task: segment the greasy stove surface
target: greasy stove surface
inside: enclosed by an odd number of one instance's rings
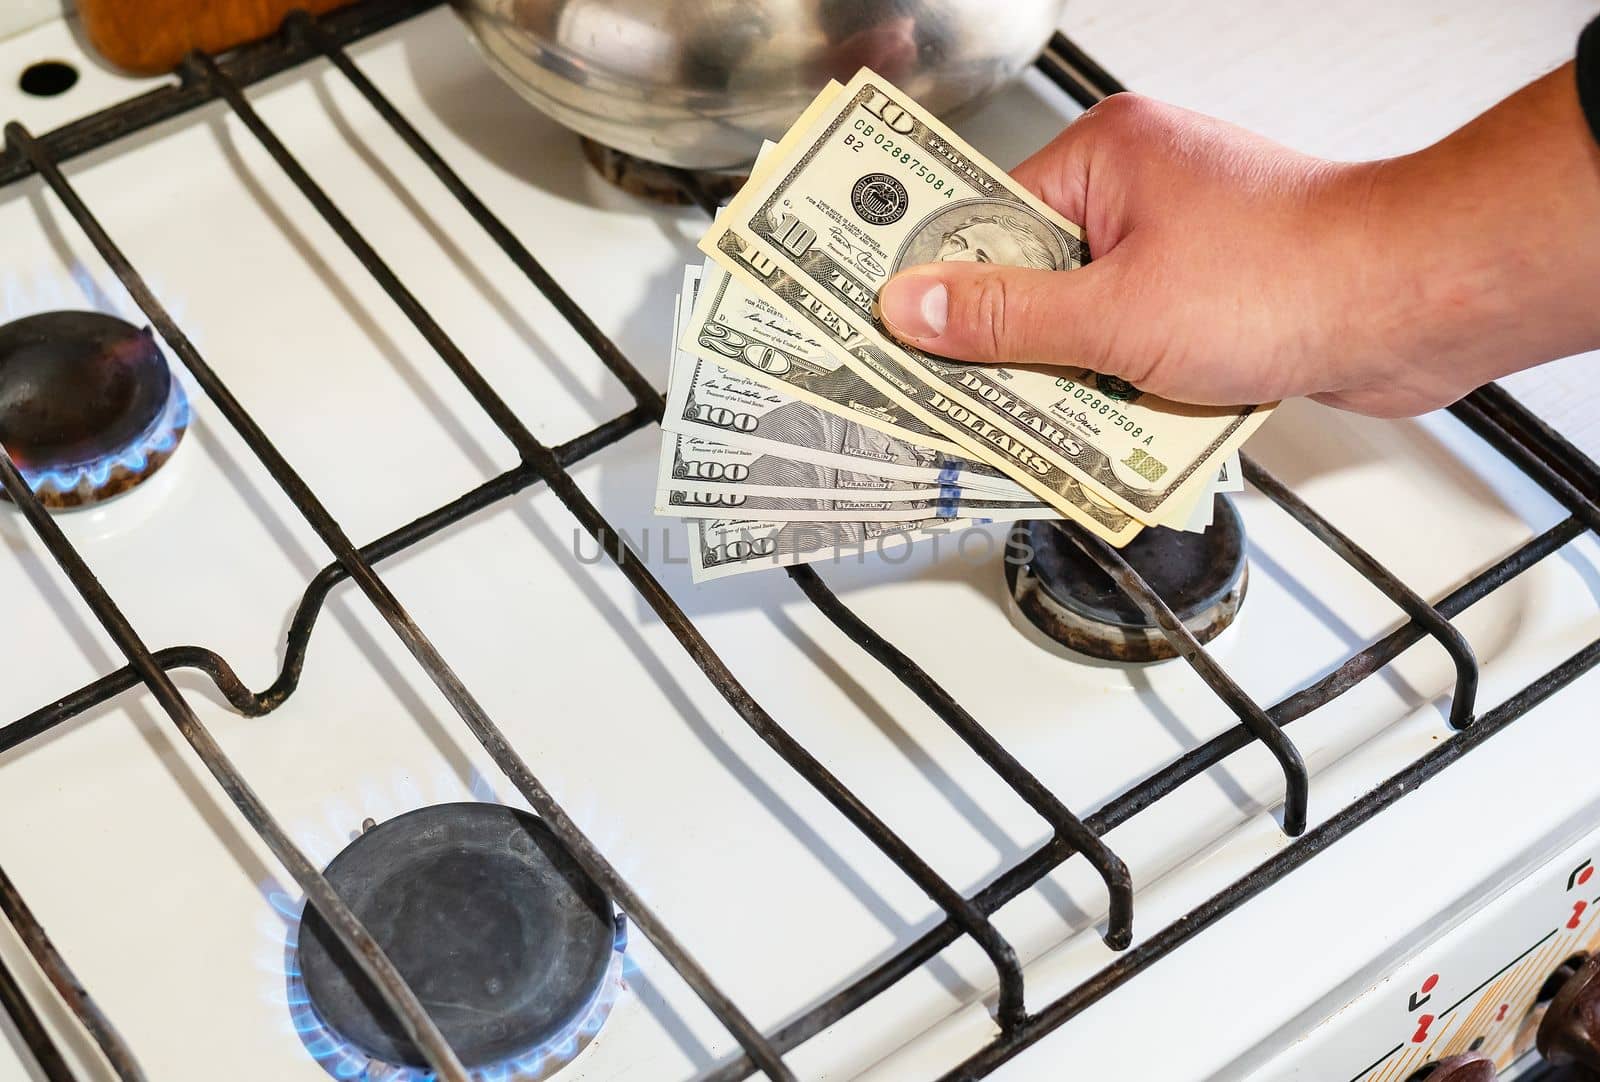
[[[925,896],[752,735],[548,490],[531,487],[381,564],[385,579],[564,806],[758,1026],[770,1032],[931,926],[936,912]],[[228,383],[360,544],[516,466],[518,456],[234,117],[210,108],[72,164],[68,173]],[[0,758],[0,860],[154,1078],[203,1077],[244,1064],[273,1079],[326,1077],[295,1031],[283,964],[297,893],[140,689]],[[1347,840],[1061,1032],[1086,1075],[1114,1077],[1150,1017],[1162,1019],[1162,1042],[1140,1041],[1149,1074],[1229,1077],[1230,1065],[1395,937],[1479,886],[1497,860],[1586,804],[1584,764],[1547,751],[1582,735],[1578,688],[1496,739],[1496,753],[1471,757]],[[974,890],[1045,842],[1049,829],[891,674],[870,663],[779,574],[696,590],[649,512],[655,438],[645,430],[578,468],[577,481],[616,526],[652,545],[651,567],[757,699],[962,891]],[[924,665],[1068,806],[1085,814],[1235,722],[1182,663],[1132,669],[1040,651],[1012,625],[1000,562],[945,552],[916,551],[905,563],[820,569],[853,610]],[[358,61],[658,387],[663,383],[670,296],[704,217],[638,204],[589,172],[576,141],[540,119],[487,74],[441,10],[355,48]],[[343,82],[321,66],[275,78],[250,98],[541,440],[558,444],[629,408],[626,391]],[[326,864],[364,820],[461,799],[518,800],[368,604],[341,586],[320,616],[293,694],[266,717],[243,719],[198,672],[176,676],[200,716],[301,845]],[[203,643],[257,690],[279,679],[285,626],[328,554],[229,428],[194,394],[197,412],[184,454],[126,499],[59,521],[151,645]],[[1438,597],[1562,517],[1558,507],[1448,416],[1388,425],[1294,404],[1252,444],[1252,453],[1426,597]],[[1249,600],[1212,652],[1257,700],[1271,703],[1313,681],[1398,622],[1394,606],[1257,492],[1240,498],[1252,565]],[[1248,749],[1113,831],[1138,887],[1137,935],[1159,928],[1286,844],[1275,818],[1284,778],[1262,748]],[[993,969],[966,939],[791,1056],[802,1076],[934,1077],[990,1038]],[[1291,731],[1313,770],[1313,823],[1447,737],[1449,660],[1426,644]],[[10,658],[0,717],[19,717],[120,664],[31,533],[1,516],[0,592],[31,618],[0,624],[0,655]],[[1588,538],[1517,579],[1459,620],[1481,660],[1487,707],[1596,636],[1594,546]],[[626,991],[570,1078],[692,1077],[735,1055],[735,1043],[648,943],[629,945]],[[0,235],[6,236],[7,318],[70,303],[134,312],[62,209],[32,183],[0,189]],[[1044,1004],[1107,964],[1104,886],[1082,862],[1069,863],[998,912],[996,922],[1029,964],[1029,995]],[[964,127],[998,161],[1013,162],[1075,112],[1056,89],[1033,77]],[[50,1021],[82,1063],[93,1057],[54,1007]],[[1430,875],[1413,882],[1414,839],[1426,839]],[[107,76],[85,80],[85,94],[127,95]],[[53,105],[25,116],[37,128],[68,118]],[[1052,1078],[1053,1053],[1013,1067]],[[1232,1008],[1248,1000],[1257,1023],[1239,1028]],[[24,37],[0,54],[40,49]]]

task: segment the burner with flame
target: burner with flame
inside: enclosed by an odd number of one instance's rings
[[[189,403],[180,383],[175,379],[152,333],[110,315],[87,311],[53,311],[27,316],[0,326],[0,439],[40,501],[57,510],[92,505],[127,491],[156,472],[171,455],[189,425]]]
[[[1110,577],[1050,521],[1026,521],[1015,525],[1007,549],[1026,558],[1006,560],[1006,577],[1018,611],[1048,639],[1075,652],[1114,662],[1149,662],[1177,656],[1167,639]],[[1230,499],[1218,495],[1213,524],[1202,535],[1161,528],[1145,529],[1120,552],[1201,643],[1208,642],[1231,624],[1244,598],[1248,577],[1242,522]]]
[[[326,876],[399,970],[461,1060],[481,1079],[541,1079],[567,1063],[599,1031],[620,989],[626,927],[605,894],[570,860],[547,826],[533,815],[494,803],[451,803],[424,807],[368,828],[327,865]],[[309,1051],[336,1077],[415,1082],[431,1077],[423,1057],[318,913],[308,907],[300,925],[289,973],[289,1001],[296,1026]]]

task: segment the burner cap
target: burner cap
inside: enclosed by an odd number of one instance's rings
[[[1177,656],[1170,644],[1115,582],[1050,521],[1025,521],[1014,526],[1007,551],[1032,555],[1028,560],[1007,559],[1005,576],[1020,610],[1043,634],[1069,648],[1104,660],[1143,663]],[[1232,622],[1245,594],[1248,579],[1242,522],[1230,499],[1219,494],[1213,524],[1202,535],[1163,528],[1146,528],[1120,552],[1202,643],[1211,640]]]
[[[582,1015],[599,994],[616,944],[617,929],[610,900],[568,857],[544,822],[524,812],[489,803],[457,803],[420,808],[367,830],[340,853],[325,870],[327,878],[391,959],[465,1065],[473,1069],[496,1064],[541,1046]],[[424,1059],[322,918],[308,906],[299,939],[299,967],[310,1004],[329,1028],[371,1057],[392,1064],[426,1068]]]
[[[188,402],[150,331],[98,312],[59,311],[27,316],[0,327],[0,439],[44,505],[55,508],[78,507],[102,501],[132,488],[165,464],[188,424]]]
[[[719,203],[730,199],[742,186],[747,179],[747,175],[704,171],[688,171],[639,158],[585,137],[579,137],[587,161],[607,180],[632,195],[671,205],[686,205],[693,202],[680,183],[680,178],[686,173],[695,177],[707,194]]]

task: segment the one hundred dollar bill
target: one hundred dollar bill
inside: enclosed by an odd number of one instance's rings
[[[968,457],[960,457],[849,419],[841,409],[825,409],[795,396],[791,390],[754,379],[744,370],[728,369],[679,348],[672,357],[663,429],[683,436],[775,454],[787,459],[909,483],[936,486],[958,485],[1017,499],[1038,498],[990,465]],[[679,330],[692,313],[702,284],[699,267],[686,268],[679,314]]]
[[[1115,544],[1125,543],[1142,524],[1182,524],[1226,458],[1266,417],[1270,406],[1200,407],[1168,402],[1084,369],[981,367],[950,361],[903,346],[886,333],[875,315],[877,291],[897,269],[943,260],[983,260],[1060,270],[1078,268],[1088,257],[1079,230],[1027,193],[886,81],[864,69],[844,89],[818,100],[780,145],[771,164],[733,202],[701,246],[706,253],[769,300],[795,323],[807,326],[863,378],[916,413],[930,427],[967,447]]]
[[[693,580],[700,582],[742,573],[803,563],[862,559],[919,541],[956,534],[974,524],[960,519],[911,522],[784,522],[765,520],[722,519],[689,521],[690,563]]]
[[[881,523],[963,519],[978,523],[1061,518],[1049,505],[964,499],[958,495],[934,500],[898,501],[877,501],[817,497],[791,498],[711,490],[672,490],[659,494],[655,512],[660,515],[701,520],[711,515],[742,514],[757,515],[766,520],[788,522],[872,522]]]
[[[927,519],[971,519],[985,521],[1013,521],[1021,519],[1060,518],[1059,513],[1043,502],[994,499],[951,486],[930,495],[892,499],[878,498],[871,490],[857,491],[824,488],[835,472],[823,467],[808,467],[819,472],[817,488],[809,491],[790,487],[785,495],[755,485],[686,487],[672,484],[657,488],[655,512],[661,515],[692,518],[737,514],[777,521],[911,521]]]
[[[1008,494],[957,486],[899,480],[784,457],[770,451],[664,431],[657,480],[658,493],[673,487],[784,497],[875,500],[892,502],[929,500],[963,495],[1039,508],[1045,505],[1023,489]]]

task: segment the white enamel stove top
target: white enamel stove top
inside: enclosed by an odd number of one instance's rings
[[[555,498],[535,487],[378,566],[381,573],[536,773],[735,1002],[769,1033],[936,923],[936,907],[749,731]],[[517,464],[514,451],[242,127],[214,105],[69,164],[68,175],[214,366],[356,541],[366,543]],[[141,688],[0,757],[0,862],[152,1078],[323,1079],[285,998],[283,899],[298,893]],[[1139,1077],[1236,1078],[1269,1061],[1333,990],[1494,882],[1500,867],[1570,842],[1571,821],[1600,799],[1588,756],[1597,679],[1589,676],[1000,1070],[1004,1078],[1119,1077],[1135,1055]],[[904,687],[829,624],[780,572],[692,586],[676,528],[649,513],[658,441],[652,427],[582,463],[575,476],[614,525],[655,545],[650,566],[760,703],[952,883],[969,895],[1043,843],[1048,828]],[[1183,662],[1128,668],[1061,657],[1030,642],[1009,618],[999,556],[971,561],[950,550],[819,570],[851,608],[934,676],[1081,817],[1234,721]],[[435,11],[352,49],[362,67],[656,385],[663,385],[673,294],[705,219],[636,202],[590,172],[573,137],[533,112],[485,70],[448,12]],[[318,63],[251,89],[254,104],[532,429],[549,444],[569,439],[631,406],[623,388],[338,75]],[[174,677],[235,764],[312,856],[326,862],[366,819],[452,799],[519,800],[362,595],[341,585],[318,620],[298,690],[272,714],[242,719],[198,672]],[[196,644],[218,652],[257,691],[278,676],[288,619],[329,554],[193,383],[194,423],[170,465],[127,498],[58,520],[151,647]],[[1248,451],[1425,597],[1436,599],[1564,516],[1556,504],[1449,417],[1381,424],[1298,403],[1286,406]],[[1397,609],[1265,498],[1244,494],[1251,582],[1239,619],[1211,649],[1263,706],[1302,688],[1402,621]],[[1256,745],[1142,812],[1106,838],[1134,871],[1136,944],[1281,848],[1282,774]],[[993,971],[966,939],[788,1057],[801,1078],[933,1079],[992,1038]],[[1429,641],[1289,731],[1311,766],[1313,825],[1447,737],[1449,660]],[[19,516],[0,504],[0,720],[23,716],[123,663]],[[1483,710],[1600,636],[1600,570],[1585,536],[1460,618],[1483,667]],[[613,1014],[561,1079],[692,1078],[737,1054],[737,1045],[642,937],[633,934]],[[69,217],[35,179],[0,189],[0,317],[95,305],[140,318]],[[1114,959],[1099,937],[1107,900],[1096,875],[1075,858],[994,917],[1027,964],[1029,1008],[1040,1008]],[[1013,162],[1077,112],[1063,93],[1036,75],[962,126],[997,161]],[[43,102],[0,88],[0,113],[42,131],[145,88],[92,70],[75,91]],[[86,1078],[110,1076],[5,927],[0,947]],[[42,55],[79,55],[64,25],[49,23],[0,43],[0,74]],[[26,1053],[0,1042],[0,1078],[27,1077]]]

